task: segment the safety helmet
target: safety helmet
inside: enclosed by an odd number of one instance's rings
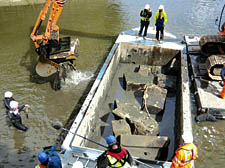
[[[163,4],[162,6],[161,4],[158,9],[161,10],[165,9],[164,8]]]
[[[80,161],[75,161],[77,162],[73,163],[73,167],[71,168],[83,168],[83,163]]]
[[[38,160],[42,163],[46,162],[49,158],[49,156],[44,152],[39,152],[38,155]]]
[[[150,9],[150,5],[148,4],[147,4],[144,6],[146,7],[144,8],[149,10]]]
[[[11,101],[10,104],[10,108],[15,109],[19,108],[18,107],[18,102],[14,101]]]
[[[192,135],[184,134],[183,133],[182,138],[185,144],[186,143],[193,143],[193,136]]]
[[[107,144],[110,144],[117,141],[115,137],[111,135],[109,136],[107,136],[106,141]]]
[[[7,98],[11,98],[13,95],[13,93],[9,91],[7,91],[4,93],[4,97]]]

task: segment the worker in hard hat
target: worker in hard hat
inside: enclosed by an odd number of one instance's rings
[[[15,99],[13,97],[13,93],[9,91],[6,91],[4,94],[4,99],[3,100],[5,107],[9,110],[10,109],[10,105],[9,105],[11,101],[15,101]]]
[[[139,36],[142,36],[142,32],[144,28],[145,29],[144,32],[143,37],[147,36],[147,33],[148,27],[150,23],[150,19],[152,15],[152,11],[150,9],[150,5],[148,4],[146,4],[144,9],[142,10],[140,14],[141,18],[140,25]]]
[[[111,135],[106,138],[106,142],[108,145],[108,150],[107,150],[97,158],[97,168],[106,168],[111,167],[115,168],[116,167],[129,167],[133,165],[133,160],[131,156],[127,150],[119,145],[119,144],[114,136]]]
[[[164,30],[167,20],[167,15],[164,9],[164,6],[162,5],[160,5],[155,15],[154,19],[154,23],[156,27],[156,38],[160,43],[161,41],[162,39],[163,41],[164,35]],[[160,39],[159,36],[159,32],[160,34]]]
[[[49,156],[44,152],[39,152],[38,155],[38,159],[40,163],[41,164],[36,165],[35,168],[47,168],[48,163],[49,159]]]
[[[11,101],[9,105],[10,109],[8,113],[8,115],[10,120],[13,125],[14,126],[19,129],[23,131],[27,131],[28,128],[24,125],[22,123],[22,119],[20,113],[20,112],[24,110],[25,107],[31,107],[28,105],[24,105],[20,107],[19,106],[18,102],[16,101]]]
[[[198,156],[197,153],[197,149],[196,145],[193,144],[193,137],[192,135],[184,134],[183,136],[182,134],[183,144],[176,150],[176,154],[173,159],[170,168],[191,168],[192,160],[196,160]]]
[[[38,159],[40,163],[34,168],[62,168],[62,165],[61,160],[58,154],[55,150],[56,149],[55,146],[51,146],[49,147],[43,151],[38,153]]]

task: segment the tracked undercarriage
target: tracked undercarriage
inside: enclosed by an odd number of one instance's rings
[[[204,56],[208,57],[205,63],[206,65],[206,69],[210,78],[214,80],[221,80],[220,73],[220,72],[223,67],[224,62],[225,64],[225,36],[213,35],[208,35],[200,38],[199,45],[200,43],[201,52]]]
[[[200,42],[199,41],[200,45],[202,54],[206,56],[221,54],[224,54],[225,50],[225,36],[213,35],[209,35],[201,37]]]

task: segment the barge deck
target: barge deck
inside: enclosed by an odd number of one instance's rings
[[[191,76],[193,83],[194,81],[195,96],[197,104],[197,106],[199,114],[208,112],[207,113],[211,114],[217,118],[218,119],[225,119],[225,101],[220,96],[220,94],[222,90],[222,86],[219,84],[220,80],[213,80],[208,77],[206,66],[206,61],[207,57],[201,54],[199,43],[200,38],[196,36],[185,36],[185,40],[187,47],[187,54],[189,58],[191,67]]]
[[[83,105],[62,145],[64,150],[63,161],[63,167],[71,167],[71,163],[66,158],[75,154],[71,153],[76,153],[86,158],[94,158],[91,160],[96,160],[97,156],[105,149],[95,145],[75,135],[76,134],[83,136],[105,145],[105,140],[106,136],[114,134],[122,145],[128,149],[133,156],[154,167],[170,167],[170,162],[175,150],[181,142],[181,134],[187,134],[192,136],[192,131],[189,82],[187,64],[186,47],[179,41],[169,37],[161,44],[151,38],[154,33],[149,33],[146,39],[137,36],[138,30],[134,29],[127,31],[121,32],[112,48],[89,93]],[[93,167],[83,162],[86,167]],[[144,166],[140,164],[138,167]]]

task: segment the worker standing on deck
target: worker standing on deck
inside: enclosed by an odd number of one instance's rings
[[[225,73],[225,64],[224,62],[223,67],[221,71],[221,80],[222,78],[221,84],[223,87],[223,88],[220,95],[221,98],[225,98],[225,83],[224,79]]]
[[[106,168],[111,167],[115,168],[116,167],[129,167],[133,165],[133,160],[131,156],[127,150],[119,145],[119,144],[114,136],[111,135],[106,138],[106,142],[108,145],[108,150],[107,150],[97,158],[97,168]]]
[[[143,37],[146,37],[147,35],[147,33],[148,27],[150,23],[150,19],[152,15],[152,11],[150,9],[150,5],[148,4],[146,4],[144,9],[142,10],[140,14],[141,18],[140,26],[139,35],[139,36],[143,36],[142,35],[143,28],[144,30],[145,28]]]
[[[191,168],[191,164],[192,160],[196,160],[198,156],[197,155],[197,148],[193,143],[193,137],[192,135],[188,135],[184,134],[183,136],[182,134],[183,144],[184,145],[179,146],[179,148],[175,151],[176,155],[174,157],[172,161],[171,167],[169,168]]]
[[[162,5],[160,5],[157,12],[156,13],[154,19],[154,23],[156,27],[156,39],[160,42],[162,41],[159,41],[159,31],[160,33],[160,40],[163,40],[164,36],[164,31],[165,25],[167,21],[167,15],[164,9],[164,6]]]

